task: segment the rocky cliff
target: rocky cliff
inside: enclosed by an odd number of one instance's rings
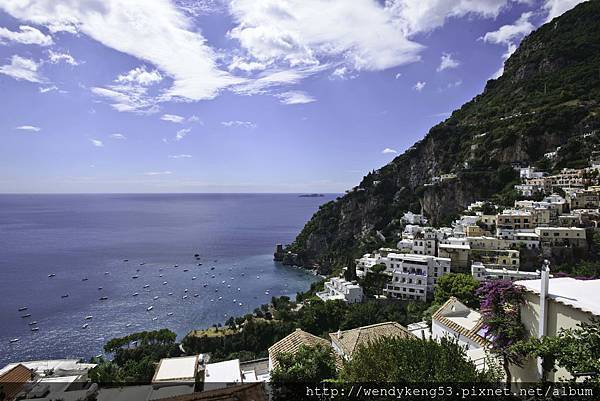
[[[403,212],[424,210],[434,224],[446,223],[473,201],[487,199],[508,204],[515,200],[512,187],[518,178],[514,166],[536,165],[547,170],[557,170],[564,167],[582,167],[586,165],[591,151],[600,147],[600,1],[589,1],[544,25],[524,39],[515,53],[506,61],[503,75],[497,79],[488,81],[483,92],[457,110],[445,121],[433,127],[424,138],[385,166],[366,175],[360,184],[335,201],[322,205],[287,250],[297,254],[295,261],[308,266],[318,263],[323,271],[345,263],[350,259],[385,243],[382,236],[390,240],[397,234]]]

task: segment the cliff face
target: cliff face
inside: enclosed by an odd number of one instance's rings
[[[506,61],[503,75],[498,79],[488,81],[484,92],[454,112],[450,118],[432,128],[424,138],[384,167],[365,176],[360,184],[335,201],[323,205],[307,224],[288,250],[298,254],[297,260],[306,265],[318,262],[324,271],[385,243],[391,244],[399,226],[399,219],[404,212],[424,210],[434,224],[446,223],[473,201],[487,199],[508,204],[514,200],[514,193],[511,189],[518,177],[514,165],[536,165],[547,170],[585,166],[591,151],[600,145],[600,1],[590,1],[544,25],[524,39],[517,51]],[[556,156],[549,158],[543,155],[556,151]]]

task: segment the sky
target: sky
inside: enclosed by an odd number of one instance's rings
[[[0,0],[0,193],[271,192],[342,192],[358,184],[367,172],[381,167],[422,138],[432,126],[446,119],[452,111],[482,91],[487,80],[500,76],[503,63],[528,33],[578,4],[580,0],[40,0]]]

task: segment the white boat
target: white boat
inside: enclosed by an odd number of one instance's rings
[[[243,304],[241,302],[237,305],[242,306]]]
[[[227,288],[231,288],[231,285],[229,284],[228,283]]]
[[[185,295],[181,298],[183,299],[187,299],[188,297],[189,296]]]
[[[192,280],[196,280],[198,278],[194,276],[193,275]]]
[[[104,301],[104,300],[108,300],[108,297],[106,296],[102,296],[104,297],[100,297],[99,300]]]
[[[132,276],[132,279],[136,279],[139,278],[139,275],[136,275]]]
[[[56,276],[56,274],[52,273],[48,275],[48,278],[51,278]]]
[[[69,294],[65,294],[61,295],[61,298],[68,298],[69,296]]]
[[[163,285],[167,285],[168,283],[169,282],[165,281],[161,284]]]
[[[184,288],[184,292],[187,293],[188,291],[187,287],[185,290]]]
[[[19,312],[24,311],[28,309],[28,307],[22,307],[18,309]]]
[[[147,284],[143,286],[144,290],[146,288],[149,288],[149,285]]]
[[[131,325],[131,323],[127,323],[126,326],[126,327],[130,327]]]
[[[155,321],[159,318],[157,317],[153,317],[152,320]]]
[[[171,296],[174,294],[171,292],[169,292],[168,295]]]
[[[104,272],[104,275],[108,275],[111,274],[107,271],[108,272]]]
[[[183,272],[187,272],[190,270],[186,269],[183,269]]]
[[[238,286],[237,291],[241,291],[241,287],[240,289]]]
[[[218,299],[221,300],[222,300],[222,299],[221,295]]]
[[[25,314],[20,317],[24,318],[27,318],[31,317],[31,314],[27,313],[29,314]]]
[[[134,296],[134,297],[139,295],[139,293],[135,292],[137,293],[133,293],[132,296]]]
[[[85,317],[85,320],[90,320],[94,317],[91,315],[89,315]]]
[[[84,329],[87,329],[89,325],[87,323],[85,324],[80,328]]]
[[[163,274],[160,274],[159,277],[163,277]]]
[[[268,289],[267,291],[266,289],[265,294],[265,295],[269,295],[270,294]]]
[[[180,266],[177,264],[174,265],[175,269],[176,268]]]
[[[195,295],[194,293],[194,297],[198,297],[200,295],[196,293]]]
[[[36,332],[40,330],[39,329],[38,327],[34,327],[30,329],[32,332]]]
[[[173,314],[173,312],[168,312],[167,314],[168,316],[172,316]]]
[[[15,343],[19,341],[21,339],[17,338],[13,338],[15,339],[11,339],[10,342],[11,343]]]
[[[153,306],[149,306],[147,309],[147,311],[151,311],[153,308]]]
[[[33,321],[28,324],[30,326],[32,326],[37,325],[37,321]]]
[[[156,300],[160,297],[156,296],[152,298],[154,299],[155,300]]]
[[[256,278],[259,279],[260,279],[260,276],[257,275]]]

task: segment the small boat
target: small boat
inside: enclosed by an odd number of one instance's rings
[[[183,272],[187,272],[190,270],[186,269],[183,269]]]
[[[157,317],[153,317],[152,320],[155,321],[159,318]]]
[[[140,269],[136,269],[136,272],[140,272]]]
[[[89,278],[86,277],[82,278],[81,282],[82,281],[88,281],[88,279]]]
[[[127,323],[126,326],[126,327],[130,327],[131,325],[131,323]]]
[[[129,260],[128,259],[124,259],[123,262],[128,262]]]
[[[209,285],[205,283],[206,284],[203,284],[204,289],[205,288]]]
[[[222,283],[223,284],[225,284],[227,282],[223,280]]]
[[[222,299],[221,295],[219,298],[218,296],[218,300],[222,300]]]
[[[35,332],[39,331],[39,327],[32,327],[30,330],[30,331]]]
[[[184,288],[184,292],[187,293],[188,291],[187,287],[185,290]]]
[[[173,312],[168,312],[167,314],[168,316],[172,316],[173,314]]]
[[[195,295],[194,293],[194,297],[198,297],[200,295],[196,293]]]
[[[241,291],[241,287],[240,289],[238,286],[237,291]]]
[[[68,298],[69,296],[69,294],[65,294],[61,295],[61,298]]]
[[[181,298],[183,299],[187,299],[188,297],[189,296],[185,295]]]
[[[215,292],[218,292],[218,289],[215,289]]]
[[[256,278],[259,279],[260,279],[260,276],[257,275]]]
[[[199,263],[196,265],[201,266],[202,266],[202,263]]]
[[[83,325],[82,326],[81,328],[83,329],[87,329],[89,325],[87,323]]]
[[[169,282],[165,281],[161,284],[163,285],[167,285],[168,283]]]
[[[210,299],[210,302],[214,302],[214,299]]]
[[[153,308],[153,306],[149,306],[147,309],[147,311],[151,311]]]
[[[159,271],[163,271],[163,268],[159,268]]]
[[[94,317],[91,315],[89,315],[85,317],[85,320],[90,320]]]
[[[236,303],[238,301],[235,299],[233,299],[233,303]]]
[[[98,287],[98,290],[102,290],[104,288],[102,287]]]
[[[149,288],[149,284],[147,284],[143,286],[144,290],[146,288]]]
[[[103,275],[107,275],[111,274],[107,271],[103,273],[105,274]]]
[[[100,297],[99,300],[104,301],[104,300],[108,300],[108,297],[106,296],[102,296],[104,297]]]
[[[154,299],[152,300],[155,300],[160,299],[158,298],[160,297],[156,296],[152,298]]]
[[[245,276],[245,273],[242,273],[241,276]]]
[[[18,309],[19,312],[24,311],[28,309],[28,307],[22,307]]]
[[[136,275],[132,276],[132,279],[136,279],[139,278],[139,275]]]
[[[227,288],[231,288],[231,285],[229,284],[228,283]]]
[[[237,305],[242,306],[243,306],[243,304],[241,302]]]
[[[193,275],[192,280],[196,280],[198,278],[194,276]]]
[[[180,266],[177,264],[174,265],[175,269],[176,268]]]
[[[29,314],[25,314],[20,317],[24,318],[27,318],[31,317],[31,314],[27,313]]]
[[[200,256],[197,252],[195,255],[194,253],[194,257],[197,258]]]
[[[137,293],[133,293],[132,296],[134,296],[134,297],[139,295],[139,293],[135,292]]]
[[[37,321],[33,321],[28,324],[31,326],[37,325]]]
[[[211,278],[215,278],[215,277],[214,273],[211,277]]]
[[[174,294],[171,292],[169,292],[168,295],[171,296]]]
[[[159,277],[163,277],[163,274],[160,274]]]
[[[210,270],[215,270],[215,267],[211,267]]]
[[[48,275],[48,278],[51,278],[56,276],[56,274],[52,273]]]
[[[15,343],[19,341],[21,339],[17,338],[13,338],[15,339],[11,339],[10,342],[11,343]]]
[[[145,265],[145,262],[142,262],[138,265],[143,266]]]

